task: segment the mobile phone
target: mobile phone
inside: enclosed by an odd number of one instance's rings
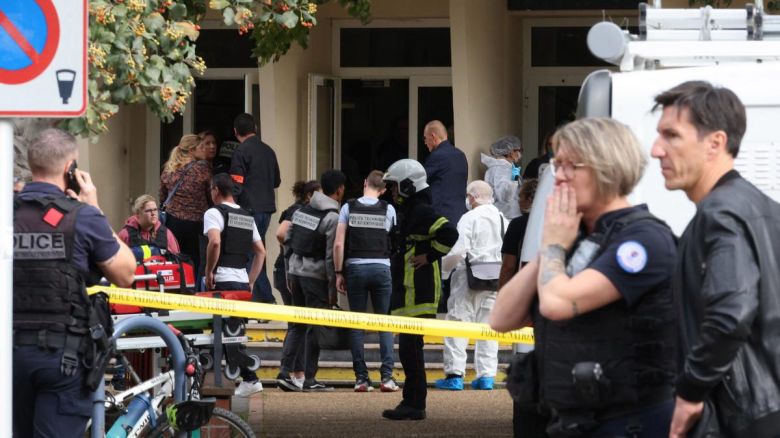
[[[75,176],[75,172],[77,168],[77,163],[75,159],[69,168],[67,172],[67,189],[71,189],[77,194],[79,194],[81,188],[79,183]]]

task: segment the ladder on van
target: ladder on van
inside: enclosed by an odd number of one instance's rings
[[[588,47],[595,56],[620,67],[621,71],[646,70],[659,68],[700,66],[744,62],[780,62],[780,16],[765,14],[761,0],[756,4],[748,4],[742,9],[719,9],[708,6],[697,9],[662,9],[660,0],[656,0],[652,6],[640,2],[638,34],[632,34],[611,22],[601,22],[591,27],[587,39]]]

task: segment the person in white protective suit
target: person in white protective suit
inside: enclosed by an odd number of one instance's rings
[[[520,169],[519,165],[523,150],[520,140],[514,136],[504,136],[490,146],[490,155],[481,153],[481,163],[487,167],[484,179],[492,188],[495,206],[502,212],[507,219],[511,220],[522,215],[518,203],[518,198],[520,182]]]
[[[486,182],[478,180],[468,184],[466,202],[469,211],[462,216],[457,225],[459,237],[456,243],[443,261],[443,272],[451,272],[455,269],[451,276],[451,294],[448,301],[447,320],[485,323],[495,302],[497,283],[502,259],[501,250],[503,237],[508,221],[493,203],[493,190]],[[444,337],[444,370],[447,378],[437,380],[435,386],[440,389],[462,390],[466,366],[468,339]],[[492,390],[497,369],[498,341],[477,340],[474,355],[476,379],[471,382],[472,389]],[[470,287],[467,270],[478,280],[471,283],[479,289]]]

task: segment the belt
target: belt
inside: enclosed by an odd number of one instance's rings
[[[66,344],[66,340],[68,336],[66,333],[43,330],[32,331],[28,330],[22,331],[14,331],[13,337],[15,346],[34,345],[50,348],[64,348]],[[73,337],[73,336],[81,338],[83,336],[75,335],[69,335]]]

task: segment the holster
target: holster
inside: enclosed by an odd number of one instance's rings
[[[511,396],[520,409],[536,411],[539,403],[539,382],[534,351],[526,353],[516,353],[510,361],[507,373],[506,387]]]

